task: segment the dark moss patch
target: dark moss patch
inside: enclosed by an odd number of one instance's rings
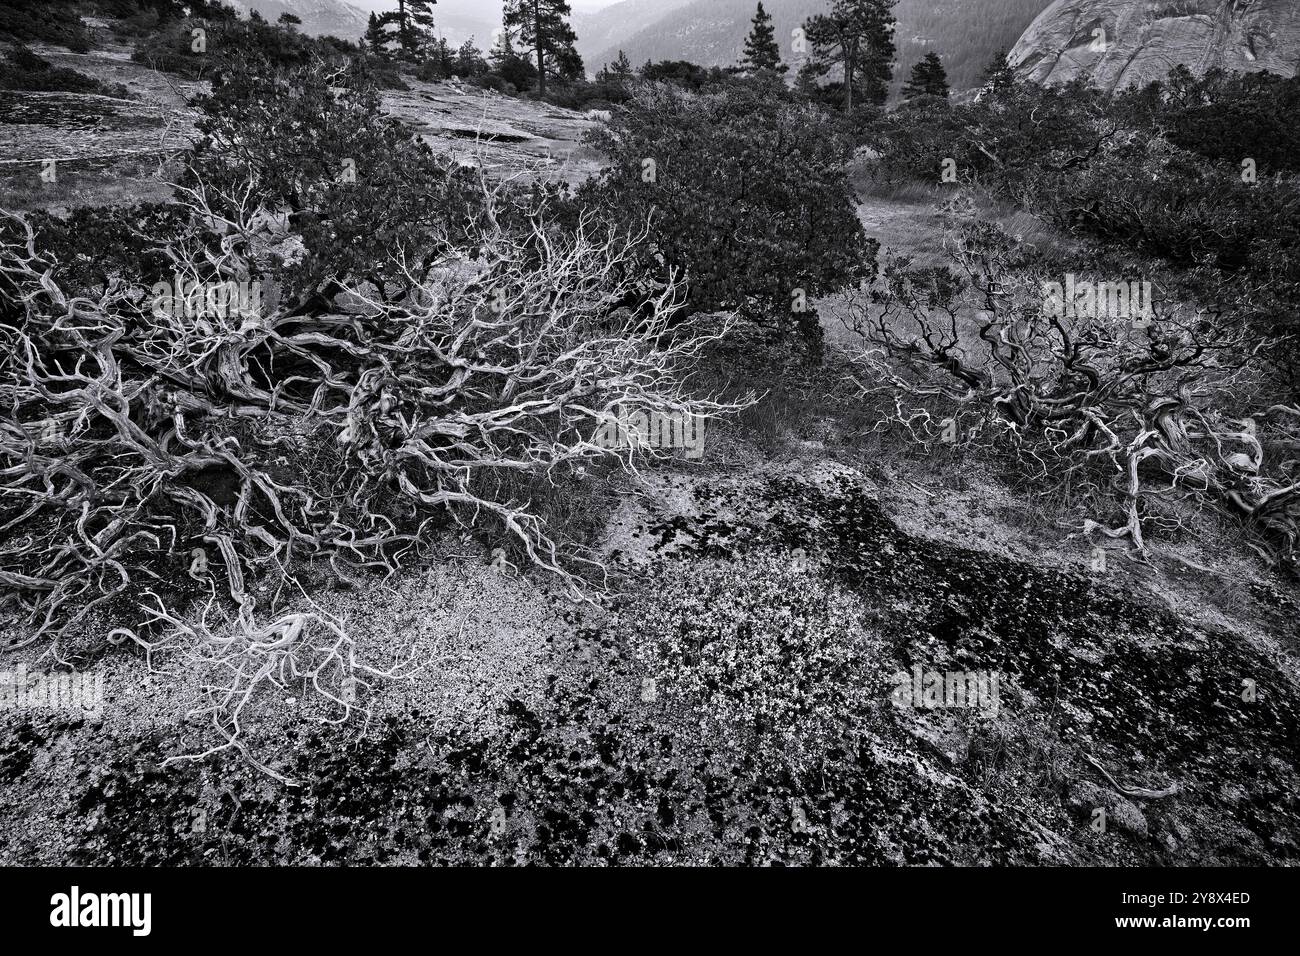
[[[720,863],[761,865],[1279,862],[1297,856],[1297,717],[1294,691],[1276,663],[1230,635],[1189,629],[1160,607],[1093,579],[909,538],[852,481],[825,488],[777,480],[764,488],[745,523],[711,517],[650,530],[668,551],[744,562],[750,547],[800,549],[821,562],[819,575],[860,595],[884,641],[886,670],[934,658],[1009,675],[1005,708],[1032,712],[1033,742],[1064,763],[1037,794],[989,784],[990,774],[1015,773],[982,742],[965,761],[911,734],[884,700],[867,734],[826,753],[815,772],[790,773],[701,730],[697,713],[639,700],[640,666],[622,640],[574,617],[571,634],[554,642],[557,665],[544,707],[513,699],[503,707],[500,729],[485,738],[442,732],[416,714],[355,731],[302,725],[283,743],[299,787],[283,788],[231,753],[161,769],[163,760],[195,744],[169,735],[125,744],[63,728],[0,740],[0,772],[26,786],[32,751],[67,735],[79,750],[76,783],[61,814],[80,836],[74,862],[92,864],[573,864]],[[1142,804],[1129,829],[1093,834],[1076,785],[1092,772],[1077,758],[1086,752],[1103,760],[1122,779],[1178,780],[1186,790],[1176,798]],[[707,485],[702,500],[722,506],[727,489]],[[1256,702],[1241,700],[1240,681],[1255,681]]]
[[[30,721],[23,721],[0,736],[0,782],[7,784],[14,782],[30,767],[37,748],[45,744],[46,738],[33,725]]]
[[[1150,596],[1125,592],[1105,579],[1044,569],[985,553],[909,537],[890,522],[874,499],[857,483],[844,478],[828,488],[788,479],[771,480],[758,496],[766,508],[754,506],[747,490],[750,513],[770,513],[744,541],[767,547],[774,543],[819,557],[822,573],[849,586],[884,611],[876,624],[891,641],[900,667],[931,659],[937,651],[963,669],[998,671],[1054,712],[1055,732],[1078,749],[1125,767],[1165,767],[1187,784],[1206,790],[1206,801],[1226,780],[1244,788],[1251,798],[1220,810],[1291,858],[1300,816],[1300,701],[1278,663],[1228,633],[1189,629]],[[716,537],[707,530],[713,518],[708,514],[691,528],[670,522],[677,547],[707,555],[717,554]],[[698,496],[706,507],[719,507],[731,492],[714,486]],[[887,609],[902,602],[910,608],[906,615],[891,615]],[[745,550],[737,548],[726,557],[743,563]]]

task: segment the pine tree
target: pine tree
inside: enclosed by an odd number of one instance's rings
[[[387,48],[390,41],[390,36],[384,28],[380,18],[373,11],[369,16],[367,28],[363,40],[365,46],[373,53],[382,55],[387,53]]]
[[[852,112],[856,87],[861,87],[868,101],[880,104],[887,98],[889,83],[893,76],[892,65],[896,50],[892,39],[895,22],[892,10],[898,0],[834,0],[830,12],[810,18],[804,27],[811,48],[810,64],[817,75],[824,75],[837,66],[844,72],[845,112]]]
[[[618,57],[612,66],[605,64],[597,75],[597,79],[602,83],[617,85],[624,88],[634,75],[634,71],[629,60],[624,51],[620,50]]]
[[[985,85],[982,91],[999,95],[1011,88],[1015,82],[1015,70],[1010,66],[1007,53],[1003,51],[996,54],[984,71],[983,77]]]
[[[922,61],[914,65],[909,79],[903,88],[903,94],[908,97],[926,95],[947,98],[950,91],[947,75],[940,58],[936,53],[929,53]]]
[[[629,59],[624,51],[620,49],[618,56],[611,70],[612,75],[616,78],[622,81],[626,81],[632,78],[634,71]]]
[[[582,61],[574,46],[577,37],[566,18],[572,13],[567,0],[506,0],[504,11],[504,24],[508,30],[518,30],[521,42],[534,50],[538,75],[538,93],[545,96],[548,75],[574,80],[583,74]]]
[[[453,71],[458,76],[465,78],[471,77],[484,72],[485,66],[481,50],[475,46],[472,36],[462,44],[457,51]]]
[[[504,28],[498,31],[494,31],[497,35],[496,45],[489,51],[488,58],[493,67],[499,71],[507,64],[516,59],[518,55],[514,48],[512,35],[510,29]]]
[[[506,26],[499,33],[497,44],[489,53],[489,59],[495,72],[519,91],[531,85],[536,76],[535,68],[528,59],[520,55],[513,44],[513,31]]]
[[[816,66],[811,60],[805,60],[797,71],[794,86],[795,90],[802,99],[809,100],[815,99],[818,86],[817,80],[820,75]]]
[[[771,15],[764,10],[763,4],[759,1],[750,33],[745,42],[742,67],[753,73],[765,71],[785,73],[789,68],[782,63],[780,49],[776,40]]]
[[[434,45],[432,35],[434,23],[431,7],[436,4],[437,0],[398,0],[398,10],[382,13],[377,20],[382,29],[393,23],[397,26],[396,41],[403,55],[412,58],[420,57]]]
[[[425,48],[428,59],[433,63],[438,75],[445,78],[452,75],[454,67],[454,55],[445,37],[439,37]]]

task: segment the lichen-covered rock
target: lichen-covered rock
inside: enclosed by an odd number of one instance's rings
[[[180,695],[115,694],[102,726],[59,713],[0,711],[0,863],[97,865],[673,865],[1293,865],[1300,856],[1300,703],[1292,657],[1248,634],[1191,624],[1135,581],[1018,559],[910,533],[884,511],[879,486],[851,468],[819,463],[804,473],[786,463],[750,474],[657,474],[621,516],[630,527],[603,555],[625,586],[608,607],[589,608],[484,570],[482,581],[465,567],[422,567],[366,597],[376,639],[433,654],[418,683],[377,686],[372,721],[321,727],[312,712],[268,695],[249,727],[248,752],[298,785],[286,788],[230,749],[197,761],[168,760],[202,746],[202,725],[185,719]],[[917,664],[1000,675],[995,709],[897,696],[896,674]],[[1181,789],[1166,799],[1126,799],[1116,786],[1159,790],[1175,782]],[[128,675],[139,660],[110,652],[101,665]],[[494,608],[497,623],[464,617],[466,606]],[[1295,647],[1293,614],[1276,635]]]
[[[1104,826],[1115,828],[1136,837],[1144,839],[1149,836],[1149,824],[1141,810],[1129,800],[1086,779],[1079,779],[1072,784],[1067,795],[1067,804],[1076,816],[1094,826],[1098,824],[1098,811],[1104,811]]]
[[[1164,78],[1172,67],[1182,63],[1198,75],[1214,68],[1243,72],[1268,71],[1291,76],[1300,68],[1300,5],[1291,0],[1056,0],[1032,24],[1010,53],[1010,62],[1025,78],[1044,83],[1061,83],[1087,75],[1102,89],[1118,90]]]

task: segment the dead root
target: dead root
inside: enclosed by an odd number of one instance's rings
[[[1182,789],[1176,782],[1165,789],[1128,788],[1120,785],[1098,761],[1089,754],[1083,754],[1084,759],[1097,770],[1098,770],[1115,791],[1129,799],[1153,800],[1166,798],[1178,794]]]

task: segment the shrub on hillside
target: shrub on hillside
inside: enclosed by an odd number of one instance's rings
[[[1013,84],[968,106],[934,102],[906,105],[884,118],[870,133],[882,173],[917,177],[929,182],[974,185],[1019,204],[1107,248],[1162,259],[1185,270],[1183,292],[1225,312],[1235,305],[1267,335],[1294,329],[1294,305],[1300,301],[1300,180],[1264,175],[1266,168],[1285,169],[1290,130],[1279,109],[1295,94],[1289,80],[1212,77],[1200,82],[1175,70],[1167,87],[1160,84],[1112,98],[1080,82],[1048,89],[1032,84]],[[1233,146],[1233,119],[1262,101],[1273,104],[1253,112],[1261,128],[1260,141]],[[1258,176],[1247,176],[1239,152],[1259,153]],[[1293,357],[1282,364],[1300,374]]]
[[[109,292],[114,283],[128,278],[147,285],[168,276],[171,262],[166,253],[169,244],[178,240],[183,233],[188,218],[180,207],[172,203],[146,203],[130,206],[100,207],[78,206],[59,216],[41,210],[27,217],[34,230],[37,244],[58,265],[55,276],[59,283],[76,294],[96,298]]]
[[[1228,74],[1216,69],[1197,79],[1184,66],[1173,69],[1168,79],[1146,95],[1160,97],[1152,120],[1165,130],[1170,141],[1178,146],[1238,168],[1248,159],[1254,162],[1260,174],[1300,172],[1300,91],[1300,77],[1284,77],[1269,73]]]
[[[1057,87],[1017,84],[996,96],[990,95],[975,103],[962,105],[935,98],[913,101],[882,117],[866,139],[881,153],[881,166],[888,171],[940,183],[942,171],[951,169],[960,183],[978,183],[1008,195],[1015,195],[1039,178],[1065,176],[1126,140],[1127,132],[1113,117],[1110,99],[1081,81]]]
[[[19,45],[10,51],[4,62],[0,62],[0,89],[24,91],[90,93],[125,99],[131,96],[126,87],[120,84],[107,85],[95,78],[71,69],[56,67],[46,60],[38,56],[25,46]]]
[[[6,0],[0,7],[0,36],[11,38],[21,43],[42,42],[65,46],[74,52],[85,53],[91,48],[89,35],[75,4],[59,3],[52,4],[44,0]]]
[[[362,54],[359,46],[333,37],[312,37],[286,25],[268,23],[263,20],[241,20],[231,8],[213,6],[200,14],[182,19],[166,19],[139,38],[131,58],[154,69],[197,79],[207,77],[239,59],[253,58],[276,70],[300,68],[315,62],[326,62],[341,66]]]
[[[613,81],[596,81],[578,80],[571,82],[548,87],[545,99],[550,103],[564,108],[581,111],[595,109],[608,110],[611,106],[625,103],[632,97],[633,92],[630,84]]]
[[[687,282],[689,307],[695,311],[735,311],[782,339],[796,333],[809,345],[820,343],[821,331],[812,299],[873,275],[875,244],[863,234],[847,172],[852,146],[825,113],[792,102],[760,84],[738,84],[722,93],[695,95],[667,86],[647,87],[588,139],[610,159],[604,171],[580,190],[580,197],[632,233],[648,228],[649,240],[642,251],[643,269],[662,282],[679,275]]]
[[[1039,208],[1056,220],[1097,237],[1182,266],[1209,265],[1226,272],[1252,274],[1274,285],[1275,290],[1300,293],[1300,261],[1277,253],[1285,250],[1300,251],[1300,182],[1252,184],[1243,181],[1237,171],[1213,164],[1160,140],[1144,138],[1131,147],[1100,156],[1070,176],[1039,182],[1035,191]]]
[[[468,85],[491,91],[506,96],[517,96],[519,91],[515,86],[498,73],[490,72],[472,77],[466,81]]]
[[[869,345],[859,356],[868,390],[889,395],[895,426],[923,444],[980,444],[1012,453],[1038,496],[1045,489],[1090,506],[1082,531],[1125,540],[1142,552],[1151,533],[1181,533],[1196,527],[1207,508],[1242,520],[1261,555],[1293,565],[1300,556],[1300,491],[1293,452],[1300,427],[1300,406],[1279,405],[1260,384],[1259,333],[1212,311],[1153,296],[1155,282],[1134,290],[1137,275],[1063,277],[995,224],[966,220],[947,243],[948,264],[919,270],[906,262],[890,263],[873,295],[849,303],[849,327]]]
[[[301,254],[282,266],[281,280],[292,294],[308,298],[334,287],[368,283],[379,297],[402,296],[446,249],[464,238],[471,220],[482,211],[481,192],[473,173],[441,161],[401,123],[381,114],[378,90],[362,70],[337,70],[321,63],[280,74],[264,61],[252,60],[216,74],[211,92],[198,98],[200,137],[194,148],[184,182],[191,187],[204,186],[206,200],[223,215],[233,216],[249,204],[284,218],[287,229],[301,238]]]
[[[288,605],[303,569],[326,567],[341,578],[425,553],[434,529],[450,520],[490,529],[519,562],[548,568],[574,589],[579,567],[601,572],[548,522],[542,493],[580,477],[670,453],[644,441],[606,441],[608,431],[635,416],[700,421],[725,409],[686,390],[690,361],[721,332],[680,323],[675,287],[648,301],[636,301],[636,246],[589,215],[560,231],[537,197],[470,177],[419,147],[413,134],[379,114],[377,95],[318,64],[278,77],[255,67],[223,73],[203,105],[202,132],[173,207],[123,212],[111,226],[80,237],[80,220],[0,218],[0,392],[14,399],[0,413],[1,584],[31,625],[22,641],[76,637],[100,611],[146,620],[116,632],[147,644],[161,633],[212,645],[238,677],[239,697],[267,676],[260,654],[272,651],[286,669],[299,666],[291,651],[318,629]],[[208,620],[185,623],[183,605],[196,595],[250,640],[243,650],[212,635]],[[120,241],[137,235],[105,262],[77,244]],[[351,159],[355,182],[339,175]]]
[[[647,62],[639,72],[640,78],[647,82],[668,84],[693,92],[714,91],[729,84],[732,78],[730,74],[718,67],[706,67],[684,60],[665,60],[657,62]]]
[[[538,72],[535,64],[529,57],[516,54],[512,51],[505,55],[493,56],[493,72],[500,77],[503,81],[519,91],[525,91],[533,89],[537,82]]]

